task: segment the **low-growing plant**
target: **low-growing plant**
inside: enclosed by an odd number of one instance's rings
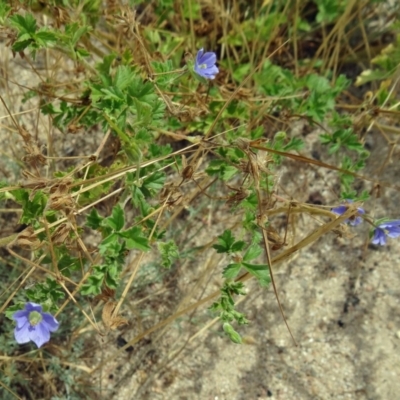
[[[363,9],[354,2],[316,0],[311,13],[287,1],[260,2],[259,7],[241,1],[226,24],[226,11],[193,1],[136,3],[85,1],[60,1],[3,3],[0,7],[0,24],[7,41],[2,51],[9,64],[2,67],[3,74],[19,64],[30,71],[27,81],[11,76],[5,83],[18,89],[13,95],[0,96],[8,120],[1,137],[13,147],[4,162],[0,193],[3,214],[13,216],[14,231],[3,235],[0,241],[5,250],[0,261],[1,285],[1,332],[0,339],[3,398],[89,398],[103,389],[94,378],[106,365],[156,333],[163,335],[167,326],[175,322],[180,329],[188,329],[193,310],[204,309],[218,321],[227,339],[238,344],[251,321],[238,303],[246,296],[248,280],[255,279],[264,290],[273,290],[285,325],[296,344],[280,300],[274,270],[328,233],[343,237],[360,234],[373,245],[382,246],[400,235],[399,215],[372,215],[368,203],[372,190],[362,186],[364,181],[376,187],[395,186],[364,174],[369,155],[362,132],[375,124],[387,136],[380,114],[399,116],[396,98],[397,41],[370,61],[378,67],[361,71],[357,80],[339,72],[348,54],[339,55],[342,35],[353,28]],[[293,168],[300,175],[312,169],[328,176],[332,195],[320,204],[311,200],[312,187],[296,199],[281,182]],[[354,114],[348,98],[355,82],[366,86],[374,99],[358,104]],[[95,342],[110,343],[114,331],[119,331],[119,348],[106,353],[101,361],[88,354],[97,350]],[[312,36],[338,37],[334,49],[327,50],[329,39],[321,40],[316,50],[309,44]],[[317,132],[319,152],[307,148],[307,133]],[[20,109],[36,117],[27,121],[16,111]],[[18,108],[10,99],[19,95]],[[35,381],[33,388],[26,384],[27,378]],[[364,2],[372,9],[379,2]],[[138,316],[132,310],[134,298]],[[208,323],[204,315],[198,324]]]

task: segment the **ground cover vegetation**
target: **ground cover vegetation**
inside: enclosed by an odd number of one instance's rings
[[[169,352],[158,375],[177,357],[184,346],[213,325],[217,333],[240,346],[250,321],[240,305],[250,279],[275,293],[282,320],[296,345],[279,298],[279,289],[274,280],[274,270],[327,234],[351,240],[354,235],[364,236],[366,245],[385,246],[400,235],[400,215],[374,215],[368,204],[385,188],[399,189],[396,182],[380,179],[384,170],[397,162],[399,106],[398,89],[400,54],[399,7],[394,1],[354,0],[175,1],[15,0],[0,3],[1,58],[1,131],[2,149],[0,193],[2,226],[0,264],[0,389],[3,399],[24,398],[79,399],[113,395],[102,388],[101,375],[109,363],[122,359],[127,352],[138,358],[148,356],[140,352],[142,344],[152,342],[156,348],[175,341],[179,346]],[[385,155],[373,173],[364,173],[370,157],[367,139],[370,134],[384,137]],[[295,184],[310,169],[331,195],[329,203],[319,200],[312,183]],[[311,149],[306,137],[316,133],[318,144]],[[150,377],[142,384],[144,394]]]

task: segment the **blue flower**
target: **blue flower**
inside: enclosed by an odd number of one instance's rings
[[[331,211],[340,216],[346,212],[349,206],[349,204],[353,203],[353,200],[349,199],[345,200],[347,204],[343,204],[338,207],[331,209],[333,210]],[[362,221],[362,217],[358,215],[355,215],[350,218],[345,221],[345,222],[350,224],[351,226],[355,226],[359,225]],[[358,214],[365,214],[365,210],[363,208],[359,207],[357,208]]]
[[[387,236],[391,238],[395,238],[400,236],[400,220],[393,220],[391,221],[385,221],[381,223],[374,229],[371,242],[377,245],[385,245],[387,240]]]
[[[207,79],[214,79],[216,75],[219,71],[218,67],[215,65],[216,61],[216,54],[213,52],[206,52],[205,54],[203,48],[198,51],[195,61],[194,71],[199,75]]]
[[[59,325],[58,321],[50,314],[42,311],[42,306],[33,302],[29,302],[25,304],[25,309],[15,312],[12,317],[16,321],[17,325],[14,331],[14,336],[17,343],[22,344],[28,343],[29,341],[33,341],[37,346],[39,348],[50,340],[50,332],[54,332],[58,329]]]

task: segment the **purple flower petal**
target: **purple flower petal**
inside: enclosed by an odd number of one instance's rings
[[[37,346],[39,348],[50,340],[50,332],[45,323],[41,322],[37,326],[33,327],[30,328],[30,340],[34,342]]]
[[[202,47],[198,52],[196,56],[196,63],[202,63],[200,62],[202,55],[203,57],[204,51],[204,50]]]
[[[356,216],[356,217],[352,219],[349,219],[345,222],[347,222],[352,226],[356,226],[362,223],[363,219],[359,216]]]
[[[202,71],[200,74],[209,79],[214,79],[216,75],[219,71],[217,67],[214,66],[210,68]]]
[[[27,302],[25,306],[25,310],[27,310],[29,312],[36,311],[40,313],[42,312],[42,306],[38,304],[31,302]]]
[[[24,326],[26,322],[29,322],[29,312],[25,310],[21,310],[16,312],[15,312],[12,317],[16,322],[17,324],[17,328],[22,328],[22,326]]]
[[[30,333],[29,328],[30,330],[30,325],[28,320],[26,320],[26,322],[23,326],[15,328],[14,332],[14,336],[17,343],[22,344],[28,343],[31,339],[30,338]]]
[[[385,233],[382,229],[378,228],[376,228],[371,242],[374,244],[378,245],[382,245],[382,246],[386,244],[386,237]]]
[[[383,223],[379,225],[381,228],[388,228],[400,226],[400,220],[394,220],[390,221],[384,222]]]
[[[216,61],[216,54],[213,52],[206,52],[205,54],[203,49],[200,49],[197,54],[194,67],[194,70],[196,73],[204,78],[210,79],[214,79],[219,72],[219,68],[215,65]]]
[[[391,221],[385,221],[381,223],[377,226],[373,232],[372,241],[373,244],[385,245],[387,241],[387,237],[396,238],[400,236],[400,220],[393,220]]]
[[[210,68],[214,66],[216,62],[216,54],[212,52],[206,52],[200,59],[200,64],[206,64],[208,68]]]
[[[54,332],[58,330],[59,325],[58,321],[52,315],[48,313],[43,313],[42,315],[43,319],[42,324],[46,324],[47,327],[50,332]]]
[[[338,215],[343,215],[348,209],[349,204],[353,203],[353,200],[349,199],[344,200],[348,204],[343,204],[339,206],[332,209],[331,211]],[[362,223],[363,219],[359,216],[356,215],[343,222],[347,223],[352,226],[356,226]],[[363,208],[359,207],[357,209],[358,214],[365,214],[365,210]]]
[[[400,227],[396,226],[394,227],[386,228],[387,232],[387,236],[389,236],[391,238],[396,238],[400,236]]]
[[[337,207],[336,207],[332,209],[332,213],[333,212],[336,214],[341,215],[345,213],[347,211],[348,207],[344,205],[342,205]]]

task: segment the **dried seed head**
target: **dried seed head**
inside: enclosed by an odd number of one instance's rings
[[[70,230],[69,226],[65,223],[63,223],[58,226],[53,233],[51,237],[51,238],[53,245],[59,245],[64,244],[69,235]]]
[[[119,316],[113,316],[113,312],[117,304],[117,303],[113,301],[108,301],[104,306],[102,314],[102,320],[107,330],[114,330],[121,326],[126,325],[128,324],[128,320]]]
[[[31,250],[37,250],[41,245],[40,241],[39,240],[36,235],[32,226],[29,226],[21,232],[19,233],[17,237],[12,244],[14,244],[22,248],[28,249]]]
[[[183,198],[183,194],[178,186],[177,186],[172,183],[166,183],[160,193],[159,197],[161,202],[165,203],[167,206],[171,206],[180,204]]]
[[[237,147],[245,152],[249,151],[250,149],[250,141],[246,139],[240,138],[238,138],[234,143]]]
[[[250,192],[249,190],[244,189],[241,187],[238,189],[229,187],[235,191],[235,192],[230,195],[226,201],[228,205],[232,205],[234,206],[238,204],[242,201],[249,196]]]

